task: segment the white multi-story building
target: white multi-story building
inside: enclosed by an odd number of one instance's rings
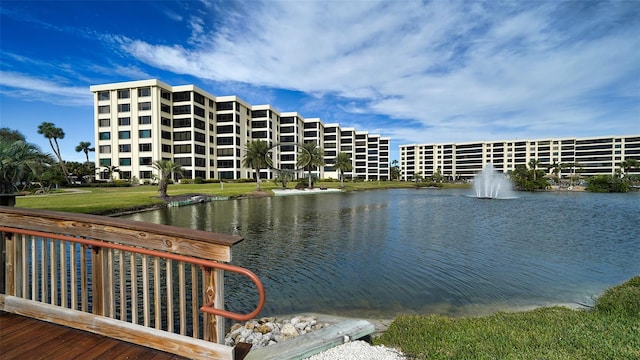
[[[630,135],[626,136],[610,136],[587,138],[561,138],[534,140],[495,141],[481,142],[418,144],[400,145],[400,161],[401,179],[412,180],[415,173],[419,173],[423,176],[430,176],[438,172],[449,179],[464,180],[471,179],[490,162],[496,170],[506,173],[512,171],[519,165],[527,165],[532,158],[540,162],[537,168],[544,169],[554,164],[575,164],[571,167],[567,167],[562,170],[562,176],[568,176],[573,171],[578,171],[584,176],[603,174],[614,175],[621,163],[627,159],[635,159],[640,161],[640,135]],[[640,174],[640,169],[631,169],[632,173]]]
[[[340,130],[339,124],[324,125],[320,118],[306,119],[296,112],[281,113],[269,105],[251,105],[236,96],[214,96],[193,85],[172,86],[157,80],[153,79],[91,86],[91,90],[94,94],[94,110],[96,157],[96,167],[102,170],[98,178],[107,179],[112,173],[106,169],[117,167],[116,178],[145,180],[154,177],[153,161],[164,159],[171,160],[183,167],[183,178],[224,179],[250,178],[254,176],[254,170],[242,166],[246,143],[255,140],[262,140],[267,142],[271,148],[272,167],[261,171],[260,178],[273,179],[283,170],[293,171],[298,178],[304,176],[303,171],[297,167],[298,143],[313,142],[325,150],[325,160],[328,166],[317,168],[313,173],[320,178],[337,178],[338,174],[332,166],[337,150],[342,147],[343,133],[346,132],[345,144],[350,144],[346,152],[352,155],[354,170],[345,175],[366,180],[387,180],[389,176],[389,139],[361,132],[366,149],[371,154],[364,163],[355,159],[352,146],[355,129]]]

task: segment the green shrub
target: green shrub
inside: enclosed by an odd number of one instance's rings
[[[204,183],[204,179],[201,177],[196,177],[193,181],[194,184],[202,184]]]

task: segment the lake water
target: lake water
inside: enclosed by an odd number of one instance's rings
[[[309,312],[372,318],[390,318],[403,313],[468,315],[554,304],[592,304],[595,297],[607,288],[640,274],[640,193],[616,194],[598,194],[571,192],[517,193],[518,198],[506,200],[483,200],[472,197],[470,189],[440,190],[397,189],[391,190],[218,201],[190,206],[163,209],[126,216],[131,219],[243,236],[245,240],[233,248],[233,264],[248,268],[256,273],[264,283],[268,300],[262,315],[279,315]],[[239,312],[249,312],[255,307],[256,299],[251,283],[231,276],[226,282],[227,309]]]

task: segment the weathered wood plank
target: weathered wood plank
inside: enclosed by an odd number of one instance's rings
[[[0,207],[0,224],[10,227],[77,236],[85,237],[152,249],[190,256],[225,262],[231,262],[231,247],[242,240],[242,237],[215,233],[204,231],[135,221],[124,219],[101,216],[29,209]]]
[[[271,345],[267,347],[252,349],[244,360],[266,360],[273,359],[286,360],[303,359],[314,355],[344,343],[346,336],[349,341],[358,339],[372,334],[375,330],[374,325],[365,320],[354,319],[341,322],[319,330],[276,344]]]
[[[10,312],[43,320],[106,336],[135,344],[143,345],[151,348],[176,354],[194,359],[233,359],[233,348],[222,345],[141,326],[128,323],[107,317],[97,316],[78,311],[18,298],[13,296],[0,295],[4,304],[4,310]]]

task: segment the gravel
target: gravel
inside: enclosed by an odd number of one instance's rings
[[[306,360],[402,360],[406,359],[402,353],[392,348],[388,348],[381,345],[373,346],[364,341],[351,341],[308,358]]]

